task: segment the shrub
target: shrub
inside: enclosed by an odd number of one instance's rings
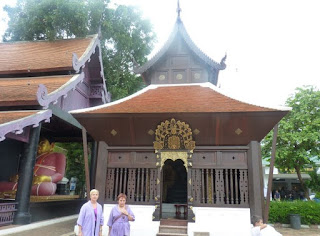
[[[281,202],[276,201],[272,201],[270,204],[269,219],[269,223],[280,223],[289,224],[290,220],[289,215],[292,214],[299,214],[301,217],[301,224],[308,224],[306,225],[315,224],[320,224],[320,204],[313,201],[279,201]]]

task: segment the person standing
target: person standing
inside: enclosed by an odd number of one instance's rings
[[[107,225],[109,226],[109,236],[130,236],[130,226],[129,221],[134,221],[135,217],[129,206],[126,205],[126,195],[122,193],[120,193],[117,198],[118,202],[118,204],[112,208]]]
[[[274,199],[277,201],[280,201],[281,197],[279,192],[280,191],[276,190],[274,195]]]
[[[102,207],[97,201],[99,197],[99,191],[93,188],[90,192],[90,200],[81,207],[79,215],[77,222],[77,224],[79,227],[79,236],[102,236],[102,228],[104,220],[103,217],[103,212]]]

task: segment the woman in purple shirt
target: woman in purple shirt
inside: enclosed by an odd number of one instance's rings
[[[93,188],[90,192],[90,200],[81,207],[79,216],[77,222],[77,223],[79,227],[79,236],[102,236],[103,216],[103,212],[102,207],[97,201],[97,200],[99,196],[99,191]]]
[[[118,200],[118,204],[112,208],[107,225],[109,226],[109,236],[130,236],[130,226],[129,221],[134,221],[135,217],[129,206],[126,205],[126,195],[122,193],[120,193],[117,198]]]

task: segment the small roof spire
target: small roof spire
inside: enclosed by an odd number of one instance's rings
[[[177,16],[179,20],[180,18],[180,14],[181,10],[179,0],[177,2],[177,11],[176,9],[178,16]]]

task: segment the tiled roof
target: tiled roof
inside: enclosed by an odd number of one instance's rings
[[[37,72],[62,71],[63,70],[73,70],[73,53],[76,53],[77,57],[80,58],[84,55],[97,36],[89,36],[85,38],[50,41],[19,42],[0,43],[0,74],[32,73]]]
[[[201,84],[171,85],[151,85],[135,94],[123,99],[97,107],[73,111],[72,113],[89,113],[93,114],[110,113],[204,113],[213,112],[217,113],[228,112],[254,112],[279,111],[280,109],[263,107],[242,102],[227,96],[219,92],[219,89],[210,83],[205,83]]]
[[[0,78],[0,105],[5,106],[5,105],[9,106],[16,105],[33,105],[38,104],[37,99],[37,93],[39,84],[44,84],[49,94],[59,88],[70,80],[74,75],[66,75],[64,76],[56,76],[38,77],[14,78]]]
[[[34,115],[40,111],[3,111],[5,112],[0,112],[0,125],[4,124],[5,123],[11,122],[15,120],[21,119],[29,116]]]

